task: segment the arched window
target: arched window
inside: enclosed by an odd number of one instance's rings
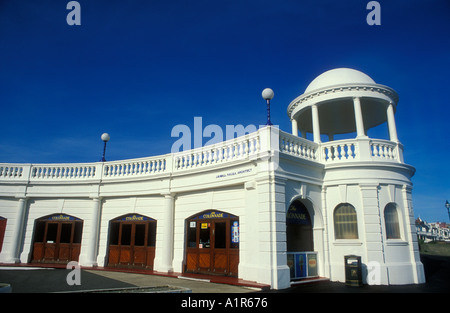
[[[399,221],[398,216],[396,205],[394,203],[391,203],[387,204],[384,211],[384,215],[386,232],[386,238],[389,239],[399,239],[401,238],[400,233]]]
[[[358,239],[357,217],[355,208],[351,205],[347,203],[343,203],[338,205],[335,209],[334,214],[335,239]]]

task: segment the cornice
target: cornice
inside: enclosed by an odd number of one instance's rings
[[[382,94],[390,98],[395,105],[398,101],[398,94],[390,87],[379,84],[339,84],[315,90],[301,95],[292,101],[289,105],[287,111],[288,116],[290,117],[295,108],[301,104],[312,100],[317,99],[316,103],[320,101],[320,97],[324,95],[334,94],[339,95],[339,93],[346,92],[361,91],[366,92],[377,93]]]

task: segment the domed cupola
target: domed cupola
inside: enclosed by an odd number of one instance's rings
[[[334,135],[356,132],[358,138],[366,137],[367,130],[388,121],[390,141],[398,142],[395,124],[394,115],[398,100],[398,95],[394,90],[386,86],[378,84],[369,76],[357,70],[346,68],[336,68],[328,71],[320,75],[309,84],[304,93],[292,101],[288,107],[288,115],[292,122],[292,133],[297,136],[299,129],[305,138],[307,132],[313,133],[314,141],[320,143],[320,134],[327,134],[332,141]]]

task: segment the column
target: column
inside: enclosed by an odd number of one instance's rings
[[[293,119],[291,120],[292,124],[292,133],[294,136],[298,136],[298,127],[297,120],[295,119]]]
[[[320,128],[319,121],[318,108],[317,104],[314,104],[311,106],[312,116],[313,132],[314,142],[319,143],[321,142],[320,137]]]
[[[397,132],[396,127],[394,113],[393,107],[393,103],[391,102],[390,102],[387,108],[387,118],[390,140],[394,142],[398,142]]]
[[[174,206],[175,194],[165,194],[164,216],[164,220],[163,237],[164,244],[158,248],[162,249],[161,256],[161,266],[159,270],[166,272],[173,272],[173,261],[174,239],[174,214],[175,204]]]
[[[91,219],[90,234],[88,249],[87,258],[87,266],[91,266],[93,267],[98,265],[97,262],[98,251],[99,241],[99,236],[101,220],[102,200],[100,197],[93,197],[93,203]]]
[[[10,256],[9,263],[20,263],[20,249],[22,242],[23,231],[25,223],[26,210],[27,198],[25,197],[21,197],[18,202],[15,225],[13,232],[12,240],[10,248]]]
[[[361,107],[360,98],[358,97],[354,97],[353,100],[355,117],[356,127],[357,137],[366,137],[364,129],[363,119]]]

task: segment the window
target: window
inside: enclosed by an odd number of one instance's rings
[[[351,205],[347,203],[339,204],[336,208],[334,212],[334,221],[335,235],[335,239],[358,239],[357,217],[355,208]]]
[[[396,205],[394,203],[390,203],[385,207],[384,214],[386,233],[386,238],[389,239],[399,239],[401,238],[400,233],[399,221],[398,216]]]

